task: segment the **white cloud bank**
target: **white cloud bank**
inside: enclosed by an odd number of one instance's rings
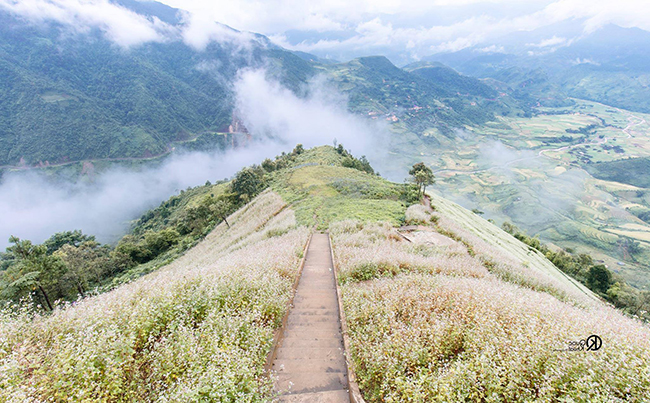
[[[150,42],[182,41],[198,50],[203,50],[210,42],[235,43],[241,47],[248,47],[255,38],[252,34],[236,31],[201,13],[180,12],[183,24],[179,26],[169,25],[156,17],[144,16],[107,0],[0,0],[0,8],[33,23],[39,24],[55,22],[78,34],[87,33],[94,29],[100,30],[107,39],[124,48],[128,48]]]
[[[55,22],[66,26],[79,33],[85,33],[95,28],[100,30],[111,40],[123,47],[129,47],[146,42],[159,42],[169,39],[173,30],[169,25],[156,18],[147,18],[123,7],[118,6],[105,0],[0,0],[0,9],[4,9],[14,14],[36,23]]]
[[[577,21],[588,34],[611,22],[624,27],[638,27],[650,31],[650,8],[645,0],[509,0],[354,0],[350,1],[334,0],[311,2],[300,0],[235,0],[224,2],[215,2],[211,0],[161,0],[162,3],[188,11],[183,19],[185,23],[182,27],[174,27],[155,18],[147,18],[106,0],[0,0],[0,8],[36,22],[53,21],[70,26],[74,31],[85,32],[94,28],[101,30],[109,39],[126,48],[153,41],[181,40],[199,50],[203,49],[212,41],[238,41],[243,47],[254,37],[249,34],[238,34],[217,22],[245,31],[258,32],[267,35],[280,45],[291,49],[317,53],[323,56],[330,53],[351,55],[388,52],[406,52],[412,60],[436,52],[453,51],[488,42],[513,32],[533,30],[564,21]],[[287,39],[293,31],[321,33],[304,40]],[[326,33],[346,33],[338,37]]]
[[[161,0],[168,4],[202,14],[237,28],[266,34],[278,44],[286,48],[324,55],[341,54],[351,57],[361,54],[392,52],[407,53],[413,60],[437,52],[454,51],[488,42],[518,31],[530,31],[565,21],[574,21],[582,26],[584,32],[589,33],[611,23],[626,27],[638,27],[650,31],[650,8],[645,0],[530,0],[355,0],[351,1],[329,0],[310,2],[294,0],[273,0],[261,2],[254,0],[237,0],[217,4],[209,0]],[[316,32],[347,32],[342,39],[336,35],[312,36],[308,39],[296,41],[289,33],[294,30]],[[545,45],[563,46],[570,43],[570,37],[565,42]],[[454,15],[440,22],[439,15]],[[429,24],[422,16],[431,16]]]

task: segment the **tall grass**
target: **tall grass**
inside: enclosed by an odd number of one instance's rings
[[[269,398],[271,385],[262,373],[274,329],[280,325],[297,271],[301,253],[308,236],[308,229],[295,227],[295,218],[276,194],[266,191],[245,208],[229,217],[230,230],[223,223],[199,245],[165,268],[108,293],[84,300],[56,311],[50,316],[31,315],[27,313],[0,313],[0,401],[188,401],[263,401]],[[271,238],[259,236],[259,232],[278,228],[286,229],[283,233]]]
[[[351,351],[361,389],[368,401],[491,401],[496,402],[555,401],[644,401],[650,394],[650,328],[626,317],[617,311],[584,295],[580,290],[560,281],[539,267],[527,267],[520,261],[449,218],[442,216],[430,226],[457,239],[457,243],[446,247],[409,243],[397,235],[391,225],[346,221],[332,225],[331,232],[350,338]],[[587,338],[592,333],[602,337],[605,346],[597,352],[565,352],[569,342]],[[432,214],[409,208],[407,219],[421,219]]]
[[[339,278],[341,282],[365,280],[383,276],[391,276],[406,272],[420,272],[482,277],[488,274],[487,270],[477,261],[468,255],[464,246],[458,243],[447,247],[441,247],[422,245],[415,245],[405,242],[388,223],[368,223],[364,225],[348,221],[331,224],[331,230],[336,246],[334,251],[339,265]]]
[[[473,401],[498,402],[558,401],[587,402],[646,401],[650,393],[650,345],[648,328],[624,317],[609,307],[588,311],[568,305],[547,294],[533,291],[502,282],[496,279],[417,275],[404,275],[396,278],[342,286],[352,351],[360,386],[368,401],[468,402]],[[555,351],[567,348],[567,342],[584,339],[593,333],[603,338],[603,347],[597,351]]]
[[[448,200],[432,194],[431,201],[438,211],[433,214],[439,216],[439,227],[455,234],[472,246],[474,252],[478,254],[480,258],[489,264],[496,263],[491,269],[493,273],[506,281],[515,282],[523,286],[552,293],[558,297],[577,304],[588,306],[598,301],[597,297],[587,288],[555,267],[543,254],[529,247],[501,229],[473,213]]]

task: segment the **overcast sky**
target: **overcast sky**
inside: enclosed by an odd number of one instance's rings
[[[214,19],[238,29],[263,33],[284,47],[336,58],[347,58],[365,54],[398,53],[415,59],[442,51],[455,51],[472,45],[491,44],[504,36],[522,30],[532,30],[552,26],[559,30],[578,28],[583,32],[590,32],[610,23],[628,27],[650,28],[650,5],[648,0],[410,0],[325,0],[317,1],[291,0],[233,0],[216,2],[211,0],[163,0],[166,4],[191,11],[206,18]],[[569,39],[549,34],[549,38],[541,38],[537,45],[550,46]]]
[[[516,32],[538,30],[543,33],[530,47],[562,46],[573,39],[565,36],[592,32],[609,23],[650,30],[650,8],[647,0],[372,0],[322,0],[318,1],[292,0],[160,0],[165,4],[190,11],[185,17],[185,29],[179,31],[158,20],[151,21],[114,5],[107,0],[0,0],[0,7],[37,21],[52,20],[68,24],[80,32],[97,26],[112,40],[124,47],[136,46],[144,42],[181,39],[190,45],[200,49],[212,40],[235,40],[230,33],[213,22],[217,21],[240,30],[262,33],[284,47],[314,53],[322,57],[345,59],[368,54],[388,54],[394,58],[415,60],[438,52],[453,51],[476,45],[496,50],[502,38]]]

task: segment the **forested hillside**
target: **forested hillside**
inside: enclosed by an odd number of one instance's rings
[[[248,44],[244,46],[236,41],[213,41],[203,50],[197,50],[179,39],[160,42],[150,42],[124,49],[113,44],[99,32],[70,34],[65,28],[54,23],[32,24],[0,9],[0,73],[4,78],[0,84],[0,167],[46,165],[91,159],[136,158],[158,156],[185,142],[199,138],[190,148],[199,149],[224,147],[214,133],[227,132],[232,121],[235,102],[233,86],[239,70],[248,67],[265,69],[270,77],[298,94],[303,94],[308,81],[316,74],[323,74],[328,82],[349,96],[349,109],[370,118],[402,122],[418,136],[433,126],[448,136],[458,127],[482,124],[500,114],[519,114],[523,111],[515,100],[494,90],[481,81],[460,75],[448,67],[423,65],[416,69],[401,70],[384,57],[370,57],[337,64],[284,50],[260,35],[247,35]],[[124,1],[123,5],[137,12],[153,16],[176,26],[183,23],[177,16],[177,10],[155,3]],[[222,27],[235,35],[237,31]]]
[[[0,165],[38,164],[106,158],[143,157],[163,154],[176,142],[191,139],[204,132],[227,131],[232,118],[233,102],[230,86],[240,68],[261,65],[275,59],[277,78],[296,88],[295,80],[304,81],[309,71],[308,64],[297,56],[269,45],[266,41],[253,42],[251,52],[237,53],[237,44],[213,43],[204,51],[197,51],[181,42],[149,43],[126,50],[118,47],[94,31],[85,35],[68,35],[62,27],[46,24],[32,25],[0,10],[0,73],[4,79],[0,82]]]
[[[381,118],[394,122],[402,120],[410,130],[420,135],[427,129],[434,127],[449,136],[454,129],[467,125],[478,125],[494,119],[497,114],[515,114],[521,112],[518,105],[507,97],[503,99],[495,90],[476,79],[460,75],[451,69],[441,65],[401,69],[393,65],[386,57],[363,57],[346,63],[322,66],[341,91],[350,95],[349,107],[351,111],[368,116],[373,119]]]

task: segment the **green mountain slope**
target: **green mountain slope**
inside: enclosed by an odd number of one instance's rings
[[[269,76],[300,95],[314,74],[322,74],[349,98],[348,109],[373,119],[386,119],[406,126],[408,130],[423,138],[433,128],[452,138],[455,129],[469,125],[479,125],[495,119],[495,115],[523,113],[517,101],[494,90],[481,81],[460,75],[447,67],[422,65],[408,70],[398,68],[384,57],[366,57],[346,63],[326,62],[279,48],[259,34],[243,53],[236,43],[211,43],[204,51],[197,51],[178,40],[161,43],[148,43],[125,50],[117,47],[97,32],[66,36],[65,28],[52,24],[32,25],[3,11],[0,15],[0,72],[6,78],[0,85],[0,166],[45,165],[90,159],[139,158],[162,155],[178,144],[204,136],[197,144],[209,147],[223,147],[209,134],[227,131],[232,119],[234,96],[231,87],[240,69],[247,67],[266,69]],[[128,1],[125,6],[175,24],[182,24],[172,17],[174,11],[156,3],[143,3]]]
[[[541,49],[533,47],[534,41],[522,31],[520,40],[514,36],[509,40],[510,44],[495,52],[486,52],[481,50],[486,44],[456,52],[431,56],[424,59],[445,63],[466,74],[482,78],[491,77],[507,83],[524,99],[547,106],[567,106],[566,96],[594,101],[634,111],[648,113],[650,109],[648,86],[650,76],[647,49],[650,43],[650,32],[637,28],[625,28],[614,25],[607,25],[588,33],[579,34],[560,46]]]
[[[198,52],[180,42],[151,43],[127,50],[120,49],[96,33],[76,36],[64,35],[64,29],[53,25],[36,26],[27,24],[3,11],[0,15],[0,72],[5,78],[0,85],[0,146],[0,165],[34,164],[122,157],[146,157],[163,153],[175,142],[190,139],[204,132],[225,131],[232,118],[233,100],[229,86],[240,67],[261,66],[269,59],[277,69],[271,71],[288,87],[297,88],[310,74],[309,64],[298,56],[270,46],[265,38],[253,43],[249,54],[237,53],[235,44],[211,44],[204,52]]]
[[[513,113],[518,109],[515,102],[513,107],[499,98],[497,93],[477,80],[462,76],[447,68],[431,67],[423,67],[410,71],[398,68],[384,57],[364,57],[345,63],[318,67],[327,72],[328,76],[337,86],[340,91],[349,94],[349,109],[354,112],[368,116],[374,119],[382,118],[393,122],[402,121],[405,126],[418,135],[423,135],[427,129],[436,128],[446,135],[452,135],[454,129],[468,125],[478,125],[494,119],[496,114]]]

